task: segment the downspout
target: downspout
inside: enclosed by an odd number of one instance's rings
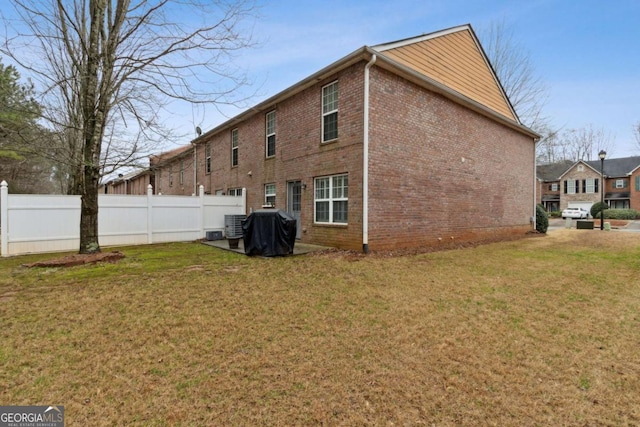
[[[198,195],[197,180],[197,146],[196,144],[192,142],[194,150],[193,155],[193,178],[194,184],[193,182],[194,188],[194,195]]]
[[[363,198],[362,228],[363,250],[365,254],[369,253],[368,238],[368,185],[369,171],[368,167],[369,159],[369,75],[370,69],[376,61],[377,57],[374,53],[365,67],[364,80],[364,107],[363,130],[363,182],[362,186]]]
[[[537,174],[537,167],[536,150],[538,141],[534,140],[534,146],[533,155],[534,159],[533,176],[533,210],[532,223],[533,227],[532,231],[535,232],[537,229],[537,189],[538,185]]]

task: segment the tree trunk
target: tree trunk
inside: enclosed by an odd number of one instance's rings
[[[96,167],[86,166],[84,173],[84,185],[82,186],[81,203],[80,238],[80,253],[91,253],[100,252],[98,236],[98,196],[99,172]]]

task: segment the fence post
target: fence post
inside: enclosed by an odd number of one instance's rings
[[[199,200],[200,204],[199,225],[199,230],[200,238],[205,238],[204,223],[205,223],[204,218],[205,213],[204,204],[204,186],[200,184],[199,189]]]
[[[1,253],[3,258],[9,256],[8,251],[8,238],[9,234],[8,213],[8,183],[3,180],[0,184],[0,227]]]
[[[246,204],[247,196],[247,192],[246,188],[242,188],[242,207],[245,215],[247,215],[247,202]]]
[[[147,187],[147,243],[149,244],[153,243],[153,230],[152,226],[153,220],[153,187],[150,183]]]

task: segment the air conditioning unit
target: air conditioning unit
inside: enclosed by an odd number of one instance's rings
[[[228,238],[238,237],[242,237],[242,224],[246,219],[246,215],[225,215],[225,236]]]

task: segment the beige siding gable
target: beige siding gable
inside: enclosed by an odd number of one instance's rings
[[[418,72],[442,84],[514,121],[519,122],[512,109],[490,66],[486,60],[485,56],[469,26],[465,26],[430,36],[419,37],[402,42],[373,47],[385,56]]]

